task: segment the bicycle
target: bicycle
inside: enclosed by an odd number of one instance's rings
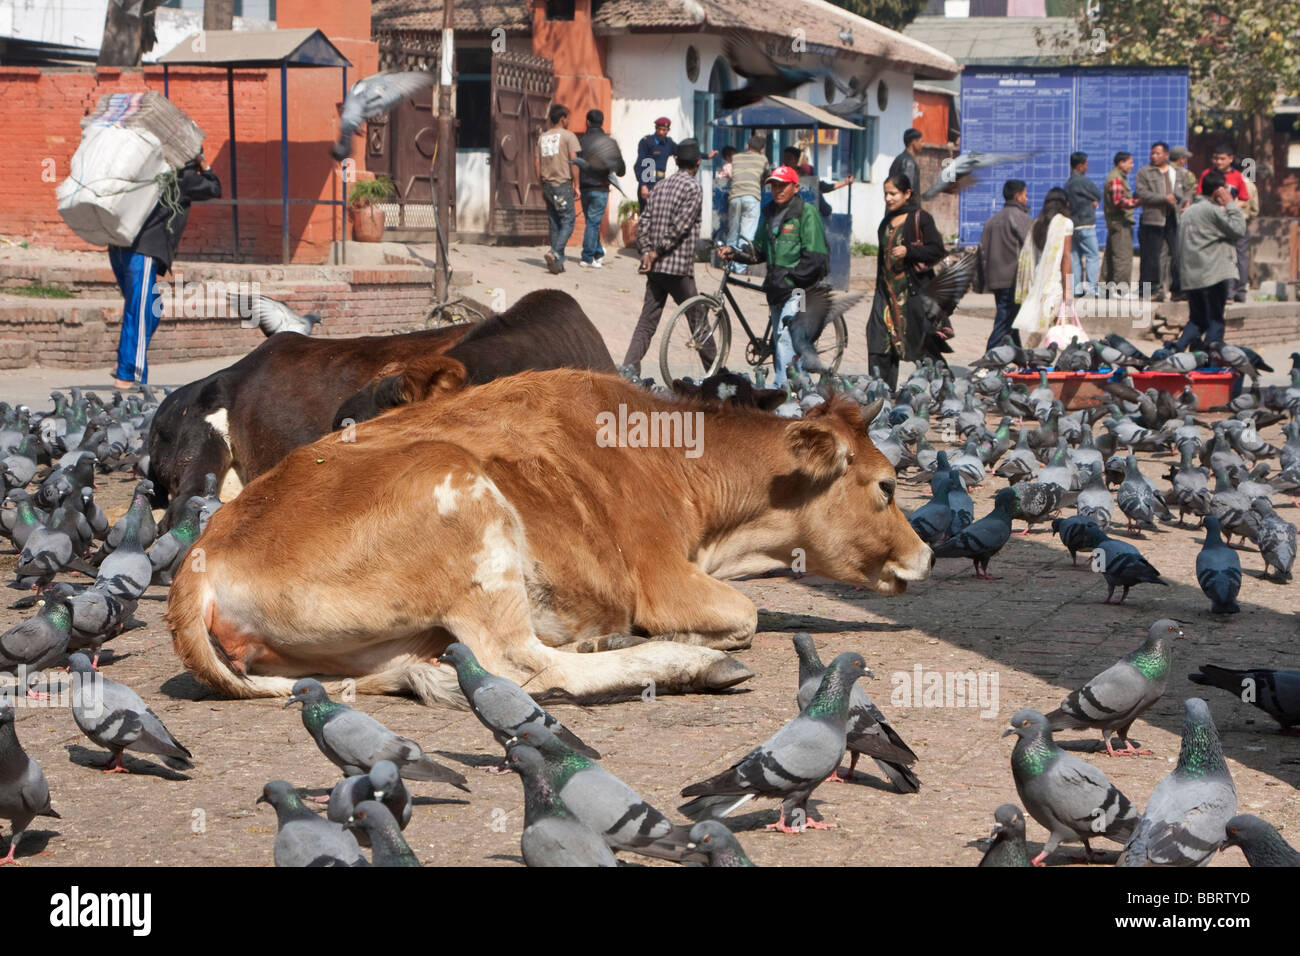
[[[660,342],[660,370],[668,387],[676,379],[685,377],[706,378],[718,372],[726,363],[731,343],[732,329],[728,303],[748,338],[745,355],[748,364],[756,368],[775,355],[773,330],[770,316],[761,337],[755,334],[731,290],[731,285],[762,292],[762,286],[736,278],[733,274],[734,260],[722,258],[722,279],[717,293],[697,295],[683,302],[669,320]],[[847,344],[848,335],[846,320],[840,314],[831,323],[834,333],[827,345],[819,345],[829,337],[822,334],[814,347],[818,358],[831,373],[837,371]],[[692,329],[687,313],[700,306],[704,311],[698,328]],[[706,368],[701,353],[712,342],[716,353],[714,359]],[[726,244],[716,240],[715,246],[720,248]]]

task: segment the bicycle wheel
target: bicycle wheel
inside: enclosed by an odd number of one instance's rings
[[[816,351],[822,363],[832,373],[837,372],[847,346],[848,335],[847,324],[843,315],[838,315],[833,321],[833,337],[828,338],[824,330],[818,341]]]
[[[702,294],[686,300],[670,318],[662,334],[660,345],[660,370],[663,377],[662,385],[671,388],[672,380],[689,376],[698,381],[715,373],[725,364],[730,345],[731,330],[729,317],[723,304],[713,296]],[[692,329],[687,312],[700,306],[703,320],[698,329]],[[713,362],[706,363],[701,352],[711,344],[714,350]]]

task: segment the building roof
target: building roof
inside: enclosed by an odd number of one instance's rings
[[[806,128],[812,125],[829,128],[862,131],[864,127],[830,113],[825,109],[791,98],[775,95],[764,98],[753,104],[719,114],[714,120],[714,125],[720,127],[780,129],[778,128]]]
[[[880,58],[917,75],[941,79],[954,77],[959,69],[951,56],[922,42],[851,13],[824,0],[648,0],[606,0],[592,19],[596,34],[686,30],[715,32],[738,29],[788,38],[795,26],[804,29],[810,53],[821,47],[831,54],[850,52]]]
[[[500,26],[508,32],[530,32],[532,25],[531,3],[527,0],[456,0],[453,12],[454,30],[485,34]],[[441,0],[371,0],[371,31],[428,30],[442,30],[443,10]]]
[[[296,28],[261,31],[207,30],[189,35],[172,49],[158,58],[157,63],[170,66],[183,65],[217,66],[224,65],[253,66],[277,66],[283,63],[293,66],[322,67],[344,67],[352,65],[317,28]]]
[[[1077,62],[1079,55],[1087,52],[1087,45],[1079,35],[1077,21],[1068,17],[985,17],[951,18],[935,16],[920,16],[904,29],[905,36],[944,52],[961,64],[996,65],[1056,65],[1066,61]],[[1052,41],[1060,37],[1070,45],[1064,49],[1057,49]]]

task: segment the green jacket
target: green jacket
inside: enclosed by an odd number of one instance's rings
[[[769,303],[783,302],[794,288],[808,289],[822,279],[829,272],[829,254],[820,213],[815,206],[805,203],[797,194],[783,209],[772,202],[764,207],[761,220],[753,240],[757,260],[768,264],[764,287]]]

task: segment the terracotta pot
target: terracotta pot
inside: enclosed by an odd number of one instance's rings
[[[377,205],[369,204],[351,207],[349,211],[352,233],[351,237],[354,241],[365,242],[382,242],[385,225],[385,213]]]
[[[633,216],[621,223],[621,232],[623,243],[625,247],[633,247],[635,243],[636,239],[639,222],[639,216]]]

